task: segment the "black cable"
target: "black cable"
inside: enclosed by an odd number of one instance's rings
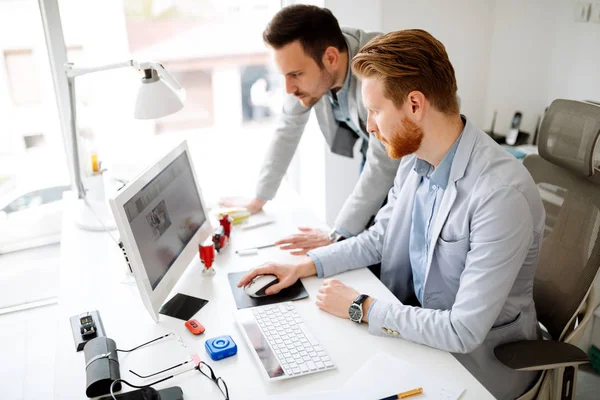
[[[130,369],[129,372],[130,372],[140,378],[148,378],[162,373],[178,367],[186,364],[192,361],[189,360],[187,361],[186,361],[168,368],[162,370],[149,375],[141,375]]]
[[[167,380],[173,378],[173,374],[169,376],[149,384],[141,386],[134,385],[122,379],[118,379],[112,382],[110,386],[110,393],[111,397],[115,400],[117,400],[115,396],[113,391],[114,389],[114,385],[119,382],[122,382],[129,386],[133,388],[139,389],[143,389],[162,382]]]
[[[172,333],[168,333],[168,334],[162,336],[154,339],[150,341],[137,346],[133,348],[128,350],[118,349],[114,350],[117,352],[131,352],[137,349],[147,345],[164,338],[169,336],[173,334]]]

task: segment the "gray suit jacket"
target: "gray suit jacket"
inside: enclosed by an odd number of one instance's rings
[[[369,147],[365,166],[353,191],[340,211],[334,225],[341,230],[355,235],[363,231],[370,218],[377,213],[387,193],[392,186],[399,161],[390,159],[387,154],[383,145],[373,135],[369,135]],[[270,201],[275,195],[297,148],[310,114],[310,108],[304,108],[294,96],[286,96],[280,120],[262,166],[256,191],[257,197]],[[354,133],[340,126],[334,117],[331,104],[325,95],[312,108],[315,112],[319,126],[331,151],[337,154],[349,157],[353,157],[353,147],[357,139]],[[362,102],[360,81],[352,74],[350,81],[350,96],[348,100],[352,122],[366,131],[367,111]],[[368,33],[357,29],[342,28],[348,46],[350,59],[371,39],[381,33]]]
[[[432,230],[423,294],[423,306],[419,307],[376,301],[368,312],[369,332],[375,335],[401,338],[455,353],[455,357],[499,399],[512,399],[525,392],[536,377],[536,373],[514,371],[502,365],[494,356],[493,350],[497,345],[515,340],[540,338],[532,292],[533,282],[545,221],[545,211],[536,185],[523,165],[499,146],[483,132],[467,121],[451,169],[448,184],[435,219],[431,222]],[[409,253],[409,245],[414,197],[420,178],[413,169],[415,155],[403,158],[386,206],[378,213],[376,225],[356,237],[308,253],[319,265],[320,275],[329,275],[382,262],[381,281],[405,304],[414,294]]]

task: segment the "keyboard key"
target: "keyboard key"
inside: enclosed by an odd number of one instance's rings
[[[304,323],[299,323],[298,326],[303,333],[307,340],[314,346],[319,344],[319,343],[309,330],[306,328]]]
[[[333,367],[334,366],[333,362],[329,361],[327,361],[324,363],[327,368]]]
[[[301,366],[300,364],[300,368],[303,373],[304,371],[304,373],[309,371],[309,369],[307,365],[306,364],[302,364]]]
[[[325,364],[324,363],[320,361],[316,361],[315,363],[318,369],[323,369],[325,368]]]
[[[296,374],[300,374],[301,371],[300,368],[296,367],[297,368],[292,368],[293,373]]]
[[[313,371],[317,369],[316,364],[312,361],[307,361],[306,365],[308,366],[309,370]]]

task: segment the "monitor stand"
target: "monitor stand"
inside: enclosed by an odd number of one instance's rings
[[[204,305],[208,303],[208,300],[195,297],[184,294],[178,293],[162,306],[158,313],[186,321],[192,318]]]

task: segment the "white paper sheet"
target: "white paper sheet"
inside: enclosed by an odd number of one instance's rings
[[[380,399],[417,388],[423,387],[423,394],[414,397],[415,400],[433,399],[438,400],[457,400],[465,390],[461,387],[438,377],[433,376],[425,371],[417,369],[409,363],[384,353],[377,353],[363,365],[347,383],[343,388],[350,393],[360,393],[364,398],[375,399]]]

